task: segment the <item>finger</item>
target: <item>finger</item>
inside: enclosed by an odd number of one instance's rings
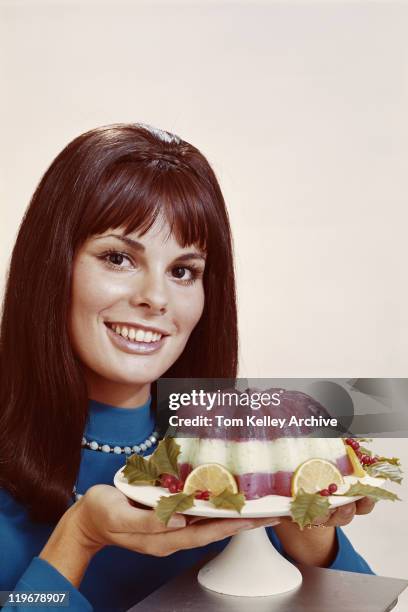
[[[130,506],[142,509],[146,509],[146,510],[150,509],[150,507],[130,499],[131,498],[127,498],[129,505],[132,505]]]
[[[361,499],[356,501],[356,514],[361,515],[367,514],[371,512],[373,509],[376,503],[374,499],[367,497],[365,497]]]
[[[114,532],[142,533],[140,534],[168,532],[175,529],[180,529],[186,526],[187,523],[184,515],[176,513],[170,519],[167,525],[160,521],[156,514],[150,509],[146,510],[134,507],[126,503],[121,505],[120,510],[118,506],[115,510],[117,514],[111,524],[115,524],[119,527]]]
[[[222,540],[244,530],[250,529],[256,526],[261,526],[259,521],[251,519],[213,519],[205,523],[196,523],[179,531],[146,536],[145,545],[148,550],[154,550],[149,554],[155,554],[159,556],[171,554],[179,550],[202,547],[214,542]]]
[[[134,551],[141,552],[155,556],[166,556],[182,549],[189,549],[204,546],[213,542],[218,541],[235,534],[242,529],[249,529],[251,526],[251,520],[217,519],[212,519],[204,524],[197,523],[179,530],[177,532],[170,530],[166,532],[150,533],[129,533],[117,535],[117,541],[119,545]]]
[[[161,557],[169,555],[181,549],[189,549],[204,546],[216,541],[222,540],[238,533],[243,530],[266,526],[279,523],[279,519],[264,518],[262,519],[207,519],[186,527],[181,530],[146,534],[136,533],[117,534],[117,544],[134,551]]]
[[[274,526],[280,524],[281,522],[281,517],[279,517],[269,518],[271,517],[267,518],[252,519],[253,524],[253,528],[262,527]]]
[[[331,513],[329,511],[327,514],[320,517],[318,517],[315,519],[313,521],[312,525],[315,526],[325,525],[328,526],[331,517]]]
[[[336,509],[330,518],[326,523],[326,526],[344,526],[350,523],[353,519],[355,515],[356,510],[356,506],[354,502],[349,503]]]
[[[197,516],[186,516],[187,524],[190,525],[199,522],[207,521],[208,519],[207,517]]]

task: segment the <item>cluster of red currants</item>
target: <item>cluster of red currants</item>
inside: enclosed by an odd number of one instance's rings
[[[172,475],[168,474],[163,474],[160,479],[160,483],[163,487],[168,489],[170,493],[177,493],[182,491],[184,486],[184,482]]]
[[[338,487],[337,486],[335,483],[331,483],[327,488],[328,489],[323,489],[318,493],[322,496],[328,496],[334,494],[337,490]]]
[[[208,491],[196,491],[195,498],[196,499],[208,501],[210,496],[210,492]]]
[[[160,478],[160,485],[163,487],[168,489],[170,493],[178,493],[183,491],[184,486],[184,482],[176,477],[172,475],[168,474],[163,474]],[[210,496],[209,491],[196,491],[195,499],[204,500],[208,501]]]
[[[371,456],[366,454],[363,454],[360,450],[360,445],[358,441],[351,438],[347,438],[344,442],[348,445],[354,450],[361,464],[366,466],[371,465],[377,462],[379,460],[375,456]]]

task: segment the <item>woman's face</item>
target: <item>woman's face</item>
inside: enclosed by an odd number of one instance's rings
[[[169,232],[169,225],[156,223],[143,237],[137,233],[126,235],[121,228],[109,230],[101,235],[94,235],[84,243],[75,256],[73,266],[70,332],[75,351],[84,365],[91,397],[105,401],[100,395],[120,386],[148,391],[151,382],[159,378],[180,356],[193,329],[200,319],[204,305],[203,275],[206,256],[197,248],[193,246],[183,248]]]

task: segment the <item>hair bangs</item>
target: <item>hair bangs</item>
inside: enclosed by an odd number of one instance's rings
[[[195,245],[205,252],[209,239],[209,231],[214,204],[212,195],[194,175],[189,168],[180,168],[168,162],[160,163],[161,160],[155,160],[142,168],[131,163],[117,164],[102,176],[88,202],[87,210],[81,222],[81,232],[80,243],[92,235],[102,234],[110,229],[122,228],[127,235],[136,232],[142,235],[146,233],[157,223],[169,224],[169,236],[173,234],[182,247]]]

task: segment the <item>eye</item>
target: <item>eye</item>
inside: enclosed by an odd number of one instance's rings
[[[109,254],[108,259],[112,264],[120,266],[123,262],[124,260],[124,256],[120,253],[111,253],[113,254]]]
[[[188,268],[181,266],[177,266],[172,269],[172,273],[175,278],[181,279],[183,280],[190,279],[192,275],[192,271]]]
[[[202,276],[203,272],[201,269],[199,269],[192,265],[186,266],[182,266],[178,265],[171,268],[171,274],[173,278],[181,282],[182,284],[187,285],[193,284],[198,278]]]
[[[121,269],[125,269],[131,267],[133,265],[131,260],[129,256],[128,256],[123,253],[116,251],[112,250],[104,253],[98,257],[102,260],[108,265],[113,268]]]

